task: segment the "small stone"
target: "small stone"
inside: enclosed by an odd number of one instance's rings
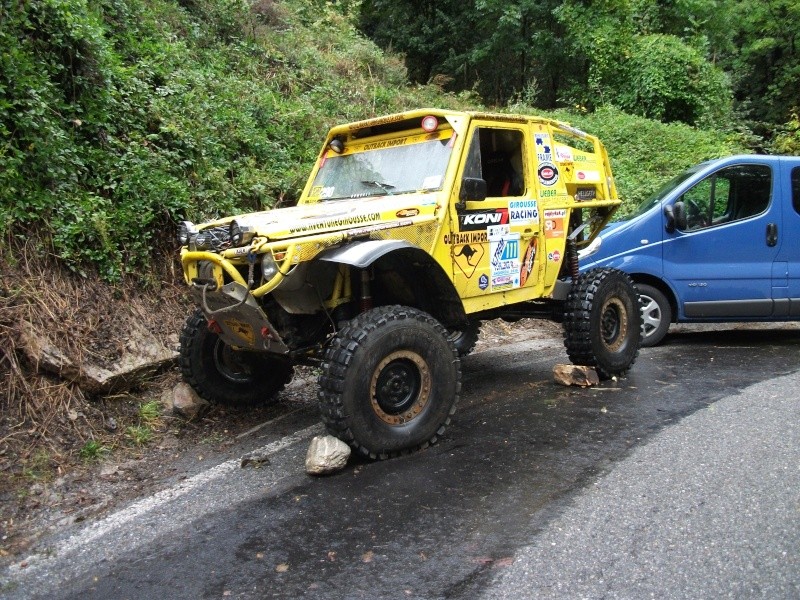
[[[209,403],[199,397],[195,391],[186,382],[182,382],[173,387],[173,406],[175,414],[181,416],[190,421],[199,419],[209,408]]]
[[[321,475],[333,473],[344,468],[350,455],[351,449],[348,445],[337,438],[329,435],[325,436],[317,436],[312,439],[308,450],[305,464],[307,473],[313,475]]]
[[[244,468],[248,466],[251,466],[255,468],[270,464],[270,459],[269,461],[268,455],[262,453],[258,451],[254,451],[242,457],[241,462],[241,468]]]
[[[583,387],[599,385],[599,377],[595,369],[591,367],[567,364],[556,364],[553,369],[554,381],[565,386],[579,386]]]

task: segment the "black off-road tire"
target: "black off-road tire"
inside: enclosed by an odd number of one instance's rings
[[[470,320],[466,326],[462,329],[448,329],[448,337],[453,343],[457,351],[459,357],[464,357],[470,354],[474,349],[477,343],[479,336],[481,324],[479,320]]]
[[[187,319],[180,337],[179,363],[184,378],[201,397],[213,403],[239,407],[262,405],[273,402],[276,396],[293,377],[293,365],[283,357],[260,353],[235,350],[223,342],[218,335],[209,330],[207,321],[202,311],[198,310]]]
[[[641,306],[637,290],[628,275],[616,269],[600,268],[583,272],[573,285],[566,301],[564,319],[565,346],[569,357],[574,364],[594,367],[602,380],[624,375],[634,363],[640,348],[642,332]]]
[[[456,350],[443,326],[428,314],[413,308],[398,306],[384,306],[362,313],[340,330],[327,348],[319,381],[319,402],[323,421],[331,434],[348,443],[360,453],[373,459],[384,459],[424,448],[438,441],[451,419],[460,390],[460,362]]]
[[[672,318],[672,309],[668,299],[658,288],[645,284],[636,284],[640,295],[642,306],[643,330],[642,347],[650,347],[658,345],[667,334]]]

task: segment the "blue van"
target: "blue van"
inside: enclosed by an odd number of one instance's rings
[[[579,252],[581,270],[599,267],[615,267],[628,273],[637,285],[642,299],[644,323],[643,346],[653,346],[664,338],[671,322],[789,321],[800,320],[800,157],[744,155],[708,161],[684,171],[666,184],[624,221],[610,224],[591,244]]]

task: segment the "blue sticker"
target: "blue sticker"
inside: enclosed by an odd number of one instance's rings
[[[488,289],[487,288],[489,284],[488,276],[486,274],[482,274],[479,278],[478,283],[478,287],[482,290]]]

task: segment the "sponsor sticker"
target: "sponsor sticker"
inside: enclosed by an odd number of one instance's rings
[[[547,256],[548,260],[554,262],[559,262],[561,259],[561,254],[559,250],[555,250],[547,254]]]
[[[396,218],[406,218],[413,217],[418,215],[420,211],[416,208],[410,208],[406,209],[401,209],[396,212]]]
[[[538,162],[548,161],[552,161],[552,143],[549,134],[545,133],[534,133],[537,158]]]
[[[510,233],[510,225],[497,225],[495,226],[489,226],[487,229],[488,240],[497,240]]]
[[[487,209],[468,211],[458,215],[460,231],[486,230],[488,226],[495,225],[508,224],[508,209],[503,208],[497,209]]]
[[[585,201],[594,200],[596,197],[596,188],[577,188],[575,195],[575,199],[578,201]]]
[[[557,183],[559,176],[558,170],[554,163],[546,161],[544,162],[540,162],[538,169],[538,177],[541,184],[545,186],[552,186]]]
[[[539,218],[538,205],[537,200],[517,200],[509,202],[509,217],[511,224],[523,225],[527,225],[533,222],[537,222]]]
[[[537,242],[537,238],[533,237],[531,240],[526,251],[522,264],[520,272],[520,286],[524,286],[532,271],[536,253]]]
[[[481,290],[485,290],[488,288],[489,284],[489,280],[486,274],[482,274],[479,278],[478,282],[478,286]]]
[[[580,181],[585,182],[596,182],[600,181],[600,175],[599,171],[593,170],[578,170],[576,174],[576,178]]]
[[[490,242],[490,259],[491,285],[492,291],[519,287],[520,283],[520,233],[512,233]]]
[[[572,149],[566,146],[556,145],[556,160],[563,162],[573,162],[573,156]]]

